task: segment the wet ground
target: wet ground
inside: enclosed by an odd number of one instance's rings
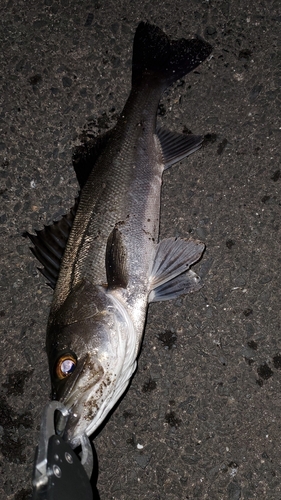
[[[162,200],[161,237],[192,235],[206,243],[206,253],[197,268],[206,286],[198,293],[173,302],[150,306],[138,370],[125,397],[95,440],[99,463],[98,487],[101,500],[172,500],[185,499],[244,500],[281,499],[281,362],[280,300],[281,170],[279,158],[280,132],[280,19],[279,2],[256,0],[248,10],[245,2],[211,1],[86,1],[60,0],[30,1],[2,1],[1,26],[0,118],[1,188],[0,222],[1,226],[1,390],[0,409],[1,461],[0,496],[4,499],[24,500],[30,498],[32,465],[42,408],[48,400],[50,388],[45,349],[45,330],[52,293],[39,273],[22,233],[59,219],[72,205],[78,189],[71,162],[72,148],[92,133],[104,132],[114,124],[130,90],[132,40],[138,21],[145,20],[157,24],[174,38],[189,37],[197,33],[205,37],[214,47],[212,58],[166,93],[159,108],[159,119],[165,126],[177,131],[190,130],[207,135],[206,147],[165,173]]]

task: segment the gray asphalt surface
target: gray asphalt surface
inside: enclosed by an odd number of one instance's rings
[[[193,235],[206,243],[206,253],[196,269],[204,279],[205,287],[198,293],[173,302],[150,306],[138,370],[125,397],[95,440],[99,463],[98,487],[101,500],[150,500],[205,499],[224,500],[281,499],[281,354],[280,303],[281,169],[279,160],[280,130],[280,3],[274,0],[253,2],[249,8],[241,1],[133,1],[11,0],[1,2],[0,99],[1,204],[0,209],[1,239],[1,397],[0,410],[1,460],[0,499],[30,499],[32,466],[42,409],[48,400],[50,390],[45,345],[45,331],[52,292],[36,269],[37,264],[21,234],[26,230],[38,229],[58,218],[71,207],[78,188],[71,162],[72,147],[88,134],[103,132],[113,125],[127,98],[130,87],[132,40],[138,21],[145,20],[158,25],[174,38],[189,37],[197,33],[205,37],[214,47],[212,58],[166,93],[159,110],[161,123],[174,130],[208,134],[208,143],[201,150],[165,173],[162,200],[161,237]]]

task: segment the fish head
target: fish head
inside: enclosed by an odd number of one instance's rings
[[[47,331],[47,349],[52,386],[52,397],[61,402],[67,407],[70,413],[65,430],[65,437],[74,447],[80,443],[79,437],[85,433],[89,435],[94,432],[104,419],[126,388],[136,365],[136,344],[134,340],[134,328],[124,304],[104,287],[96,286],[83,281],[74,288],[58,311],[50,315],[50,319]]]

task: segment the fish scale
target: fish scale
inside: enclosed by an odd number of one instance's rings
[[[75,171],[82,191],[70,214],[52,226],[29,236],[35,246],[34,253],[44,266],[43,273],[55,289],[48,322],[46,342],[52,386],[52,397],[62,402],[70,412],[64,436],[74,447],[78,445],[85,434],[89,435],[96,430],[124,392],[136,368],[138,353],[140,349],[149,302],[170,300],[202,288],[201,279],[189,268],[201,258],[205,245],[196,240],[171,238],[158,242],[162,175],[164,170],[201,147],[203,137],[176,133],[156,127],[157,110],[160,97],[165,88],[198,66],[211,52],[210,44],[201,39],[171,41],[158,27],[140,22],[134,38],[132,69],[132,90],[115,128],[85,147],[85,158],[76,158]]]
[[[67,296],[71,288],[85,277],[95,284],[106,284],[104,257],[108,236],[118,222],[122,222],[122,232],[128,252],[128,264],[132,263],[130,275],[132,283],[138,279],[147,282],[149,266],[137,265],[143,257],[153,251],[154,243],[158,238],[159,225],[160,195],[159,183],[164,167],[160,147],[154,139],[155,119],[161,88],[150,90],[146,88],[133,91],[121,115],[122,117],[110,142],[98,161],[83,190],[78,209],[68,242],[55,293],[57,300],[52,302],[57,309]],[[145,142],[145,149],[138,147],[138,142]],[[157,189],[153,188],[156,181]],[[72,269],[71,276],[68,269]]]

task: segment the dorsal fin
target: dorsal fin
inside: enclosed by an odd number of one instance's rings
[[[82,190],[97,160],[100,155],[105,148],[109,140],[112,135],[113,129],[108,131],[102,135],[88,140],[73,149],[72,160],[73,165],[80,188]]]
[[[70,210],[68,214],[66,214],[59,220],[41,230],[36,230],[36,235],[33,235],[28,232],[23,233],[23,237],[28,237],[35,246],[30,248],[35,256],[44,267],[38,269],[45,277],[50,282],[46,283],[54,290],[60,270],[60,266],[79,203],[79,195],[75,200],[75,204]],[[112,129],[101,136],[89,140],[74,148],[72,158],[74,170],[81,189],[83,188],[99,156],[105,148],[112,133]]]
[[[157,126],[156,130],[156,134],[160,142],[163,157],[163,161],[166,169],[179,161],[183,159],[197,150],[201,147],[203,141],[203,137],[190,134],[183,134],[172,132],[161,127]]]
[[[74,205],[69,212],[70,213],[64,215],[59,221],[55,221],[53,224],[46,226],[41,230],[36,230],[36,236],[26,232],[22,235],[29,238],[34,245],[35,246],[30,248],[32,252],[39,261],[44,267],[38,269],[49,281],[47,284],[54,289],[58,278],[61,262],[69,236],[77,210],[79,202],[79,197],[77,197]]]

